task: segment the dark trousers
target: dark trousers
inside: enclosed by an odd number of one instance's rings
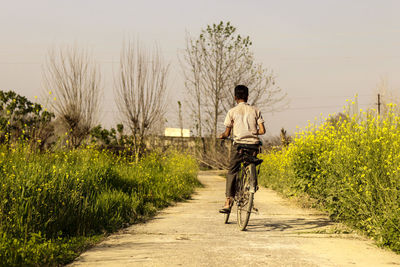
[[[237,176],[240,170],[243,157],[239,152],[239,148],[240,144],[235,144],[232,149],[231,152],[229,166],[226,182],[226,197],[234,197],[236,192],[236,188],[235,188]],[[254,145],[254,150],[257,151],[258,147],[258,145]]]

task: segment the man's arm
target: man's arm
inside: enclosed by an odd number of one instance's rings
[[[264,123],[261,123],[257,126],[259,126],[259,130],[258,128],[256,135],[261,135],[265,134],[265,128]]]
[[[232,127],[226,127],[225,132],[220,135],[219,137],[220,139],[224,139],[230,136],[231,131]]]

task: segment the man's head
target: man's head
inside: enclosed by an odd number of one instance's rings
[[[234,90],[235,100],[244,100],[246,103],[248,99],[248,88],[246,86],[242,85],[237,85]]]

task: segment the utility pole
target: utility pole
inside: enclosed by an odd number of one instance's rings
[[[179,111],[179,115],[178,113],[179,119],[179,124],[181,132],[181,138],[183,138],[183,125],[182,114],[181,107],[181,103],[182,102],[178,101]]]
[[[380,115],[380,110],[381,102],[380,95],[378,92],[378,103],[377,101],[378,109],[378,115]]]

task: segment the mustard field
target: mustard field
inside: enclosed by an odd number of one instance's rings
[[[379,244],[400,252],[400,114],[396,105],[390,105],[386,114],[378,116],[374,110],[353,112],[349,110],[340,116],[324,119],[320,125],[310,123],[306,129],[297,133],[293,141],[288,147],[263,155],[264,162],[262,166],[260,179],[262,184],[280,191],[288,196],[307,195],[314,199],[327,210],[333,219],[344,222],[362,231],[373,238]]]

